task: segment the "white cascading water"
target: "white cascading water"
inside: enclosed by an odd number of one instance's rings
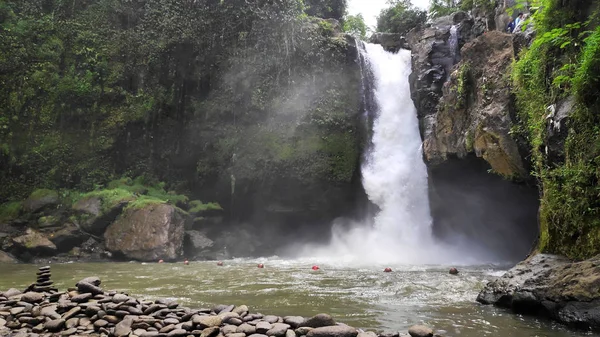
[[[372,145],[362,168],[363,186],[370,200],[379,207],[379,211],[373,218],[360,223],[351,224],[348,230],[348,223],[334,224],[332,241],[328,247],[322,248],[309,247],[306,253],[313,256],[358,264],[408,264],[445,263],[453,261],[451,249],[442,248],[432,237],[432,221],[429,208],[427,170],[422,158],[421,139],[418,124],[416,109],[410,95],[409,76],[411,72],[411,52],[403,49],[397,53],[386,52],[380,45],[366,44],[363,57],[367,59],[375,79],[375,98],[379,109],[373,127]]]

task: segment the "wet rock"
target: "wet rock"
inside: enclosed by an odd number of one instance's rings
[[[234,305],[230,305],[228,306],[227,306],[221,309],[218,313],[220,315],[225,313],[229,313],[233,311],[232,310],[236,307]]]
[[[38,303],[42,301],[44,297],[43,294],[35,292],[27,292],[21,296],[21,301],[23,301],[29,303]]]
[[[267,335],[270,336],[282,337],[285,336],[286,332],[290,327],[290,325],[283,323],[274,323],[271,329],[266,332]]]
[[[358,331],[354,328],[347,326],[338,325],[340,326],[327,326],[316,328],[308,332],[307,337],[355,337],[358,335]]]
[[[241,316],[248,313],[249,312],[249,308],[245,305],[241,305],[234,308],[232,312],[234,312]]]
[[[184,216],[179,209],[167,204],[151,204],[141,208],[130,208],[108,227],[104,235],[106,247],[110,252],[121,254],[128,258],[143,261],[156,261],[160,259],[174,260],[181,256],[183,246],[184,224]]]
[[[218,327],[211,327],[209,328],[205,328],[200,336],[201,337],[214,337],[218,335],[220,331],[220,328]]]
[[[433,331],[431,328],[424,326],[420,325],[416,325],[411,327],[410,326],[409,331],[408,331],[411,337],[433,337]]]
[[[303,324],[305,320],[303,317],[299,316],[287,316],[283,318],[284,322],[284,323],[289,324],[293,329],[297,328]]]
[[[49,240],[56,246],[59,253],[64,253],[68,252],[75,247],[83,243],[88,237],[86,234],[82,233],[80,229],[75,225],[70,223],[63,226],[59,229],[50,233]]]
[[[370,39],[370,43],[379,44],[387,51],[393,52],[397,52],[401,49],[408,49],[408,44],[407,46],[406,40],[403,36],[399,34],[389,33],[384,33],[378,32],[373,34],[372,34]]]
[[[330,315],[326,314],[318,314],[303,322],[301,326],[316,328],[336,325],[336,323],[332,317]]]
[[[44,326],[45,329],[51,332],[57,332],[61,330],[64,326],[65,322],[63,319],[54,319],[56,320],[51,320],[45,323]]]

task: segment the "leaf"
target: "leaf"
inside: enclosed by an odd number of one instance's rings
[[[563,49],[572,43],[570,42],[572,41],[565,41],[567,42],[563,42],[560,46],[561,49]]]

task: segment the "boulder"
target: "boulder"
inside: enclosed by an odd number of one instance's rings
[[[484,304],[490,304],[510,309],[517,313],[535,315],[550,318],[562,323],[587,330],[595,330],[600,329],[600,267],[600,255],[580,262],[573,262],[560,256],[544,254],[537,254],[518,264],[501,277],[489,282],[477,297],[477,301]]]
[[[271,329],[268,330],[266,334],[269,336],[284,337],[287,331],[290,327],[290,325],[283,323],[274,323],[271,328]]]
[[[143,261],[174,260],[181,256],[182,252],[184,232],[184,215],[182,211],[171,205],[159,203],[152,203],[139,208],[133,207],[128,209],[112,224],[108,227],[104,235],[106,248],[113,253],[119,254],[127,258]]]
[[[25,200],[23,204],[23,208],[26,212],[35,213],[41,211],[45,209],[49,209],[55,207],[59,204],[59,197],[57,192],[52,190],[44,189],[38,189],[31,193],[31,195]]]
[[[0,263],[6,263],[4,264],[14,263],[18,263],[18,260],[17,260],[8,253],[5,252],[0,250]]]
[[[205,253],[213,247],[214,242],[210,239],[203,233],[199,231],[194,230],[190,230],[185,232],[184,241],[184,247],[187,257],[196,257],[201,256],[203,252]]]
[[[385,50],[392,52],[397,52],[401,49],[408,49],[407,43],[405,38],[399,34],[391,33],[384,33],[378,32],[371,35],[369,43],[380,44]]]
[[[104,200],[95,196],[89,196],[79,200],[71,207],[78,214],[79,224],[84,231],[96,235],[102,235],[110,224],[114,222],[117,217],[121,214],[124,208],[131,200],[131,198],[127,198],[120,200]]]
[[[54,244],[57,248],[58,252],[67,252],[77,246],[81,244],[86,240],[87,236],[83,233],[80,230],[76,225],[69,223],[62,228],[58,230],[53,232],[49,235],[50,239]]]
[[[358,335],[358,331],[356,329],[349,326],[341,325],[335,326],[328,326],[316,328],[308,332],[307,337],[355,337]]]
[[[432,329],[425,326],[420,325],[416,325],[411,327],[410,327],[408,332],[411,337],[433,337],[433,331]]]
[[[37,256],[48,256],[52,255],[56,252],[57,248],[47,237],[40,233],[32,229],[27,229],[25,235],[20,236],[13,238],[13,242],[17,250],[26,252],[32,255]]]

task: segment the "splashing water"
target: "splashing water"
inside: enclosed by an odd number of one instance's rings
[[[458,254],[456,247],[445,246],[435,241],[432,235],[432,221],[429,208],[427,170],[422,158],[421,141],[416,110],[410,95],[409,76],[411,72],[411,51],[402,50],[395,54],[385,51],[380,45],[366,44],[363,52],[369,63],[375,79],[375,97],[379,108],[374,121],[371,149],[362,167],[363,186],[371,202],[379,207],[379,213],[363,222],[350,224],[343,221],[333,225],[333,236],[330,245],[326,247],[309,247],[303,255],[324,258],[331,258],[348,263],[361,264],[405,264],[476,263],[478,259],[469,260],[464,254]]]

